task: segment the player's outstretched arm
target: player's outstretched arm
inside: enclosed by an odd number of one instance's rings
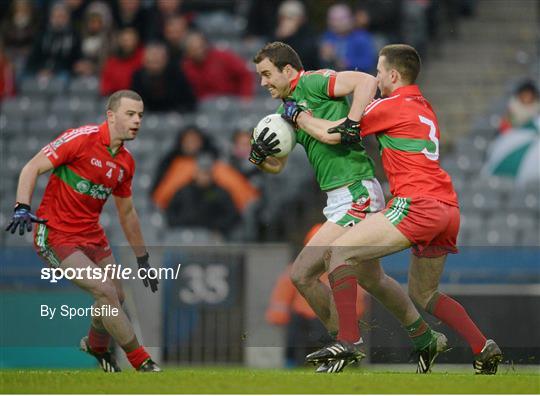
[[[35,186],[38,176],[53,169],[53,164],[41,150],[24,166],[20,173],[16,196],[16,201],[20,203],[31,205],[31,201]]]
[[[334,90],[334,96],[339,97],[346,96],[352,93],[353,98],[348,117],[350,120],[359,121],[366,107],[373,99],[377,90],[377,82],[376,78],[367,73],[351,71],[337,72]]]
[[[32,223],[39,223],[44,224],[48,219],[39,218],[33,213],[30,205],[37,178],[40,174],[44,173],[52,169],[53,165],[47,157],[41,151],[29,161],[23,168],[20,174],[16,197],[16,202],[11,221],[5,230],[14,234],[19,228],[19,235],[23,236],[25,232],[31,232],[33,228]]]
[[[328,129],[332,128],[342,123],[346,119],[335,120],[337,121],[331,121],[314,117],[310,114],[306,112],[301,112],[296,119],[297,126],[302,129],[311,136],[323,143],[333,145],[341,143],[341,139],[339,134],[332,134],[328,133]]]

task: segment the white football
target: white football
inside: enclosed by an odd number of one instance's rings
[[[293,127],[278,114],[270,114],[260,120],[255,128],[253,135],[254,139],[256,140],[260,134],[265,128],[270,128],[266,134],[267,138],[273,133],[277,134],[276,135],[275,139],[278,139],[280,143],[275,147],[280,149],[281,151],[273,156],[280,158],[288,155],[294,147],[296,143],[296,135]]]

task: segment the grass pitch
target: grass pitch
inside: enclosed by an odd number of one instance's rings
[[[72,371],[62,370],[0,370],[0,392],[5,393],[110,393],[122,394],[129,393],[232,393],[236,394],[253,393],[273,394],[280,393],[309,393],[313,394],[336,393],[409,393],[417,394],[444,393],[448,394],[457,393],[473,394],[478,393],[498,394],[507,393],[540,393],[540,376],[538,372],[520,373],[512,372],[500,373],[495,376],[474,376],[470,371],[466,373],[433,373],[429,375],[418,375],[410,373],[380,372],[357,369],[335,375],[316,374],[309,370],[270,370],[207,368],[170,368],[161,373],[140,373],[129,371],[113,374],[107,374],[97,370]]]

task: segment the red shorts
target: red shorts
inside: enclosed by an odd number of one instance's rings
[[[55,268],[60,266],[61,262],[77,250],[82,252],[95,263],[97,263],[112,254],[111,248],[102,227],[96,227],[96,229],[79,234],[70,233],[66,233],[52,229],[43,224],[39,224],[36,228],[34,234],[34,246],[39,256],[46,261],[48,265]]]
[[[460,215],[459,208],[439,201],[433,198],[410,198],[394,197],[382,212],[413,245],[412,250],[417,257],[438,257],[450,253],[457,253],[457,239],[460,223]]]

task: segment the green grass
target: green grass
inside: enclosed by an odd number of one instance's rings
[[[491,394],[510,393],[540,393],[540,375],[536,373],[500,373],[495,376],[474,376],[470,371],[466,373],[433,373],[429,375],[418,375],[409,373],[373,372],[362,370],[352,370],[336,375],[317,374],[306,370],[270,370],[207,368],[171,368],[161,373],[139,373],[130,371],[114,374],[108,374],[95,370],[78,371],[56,370],[0,370],[0,392],[6,393],[223,393],[387,393],[487,393]]]

